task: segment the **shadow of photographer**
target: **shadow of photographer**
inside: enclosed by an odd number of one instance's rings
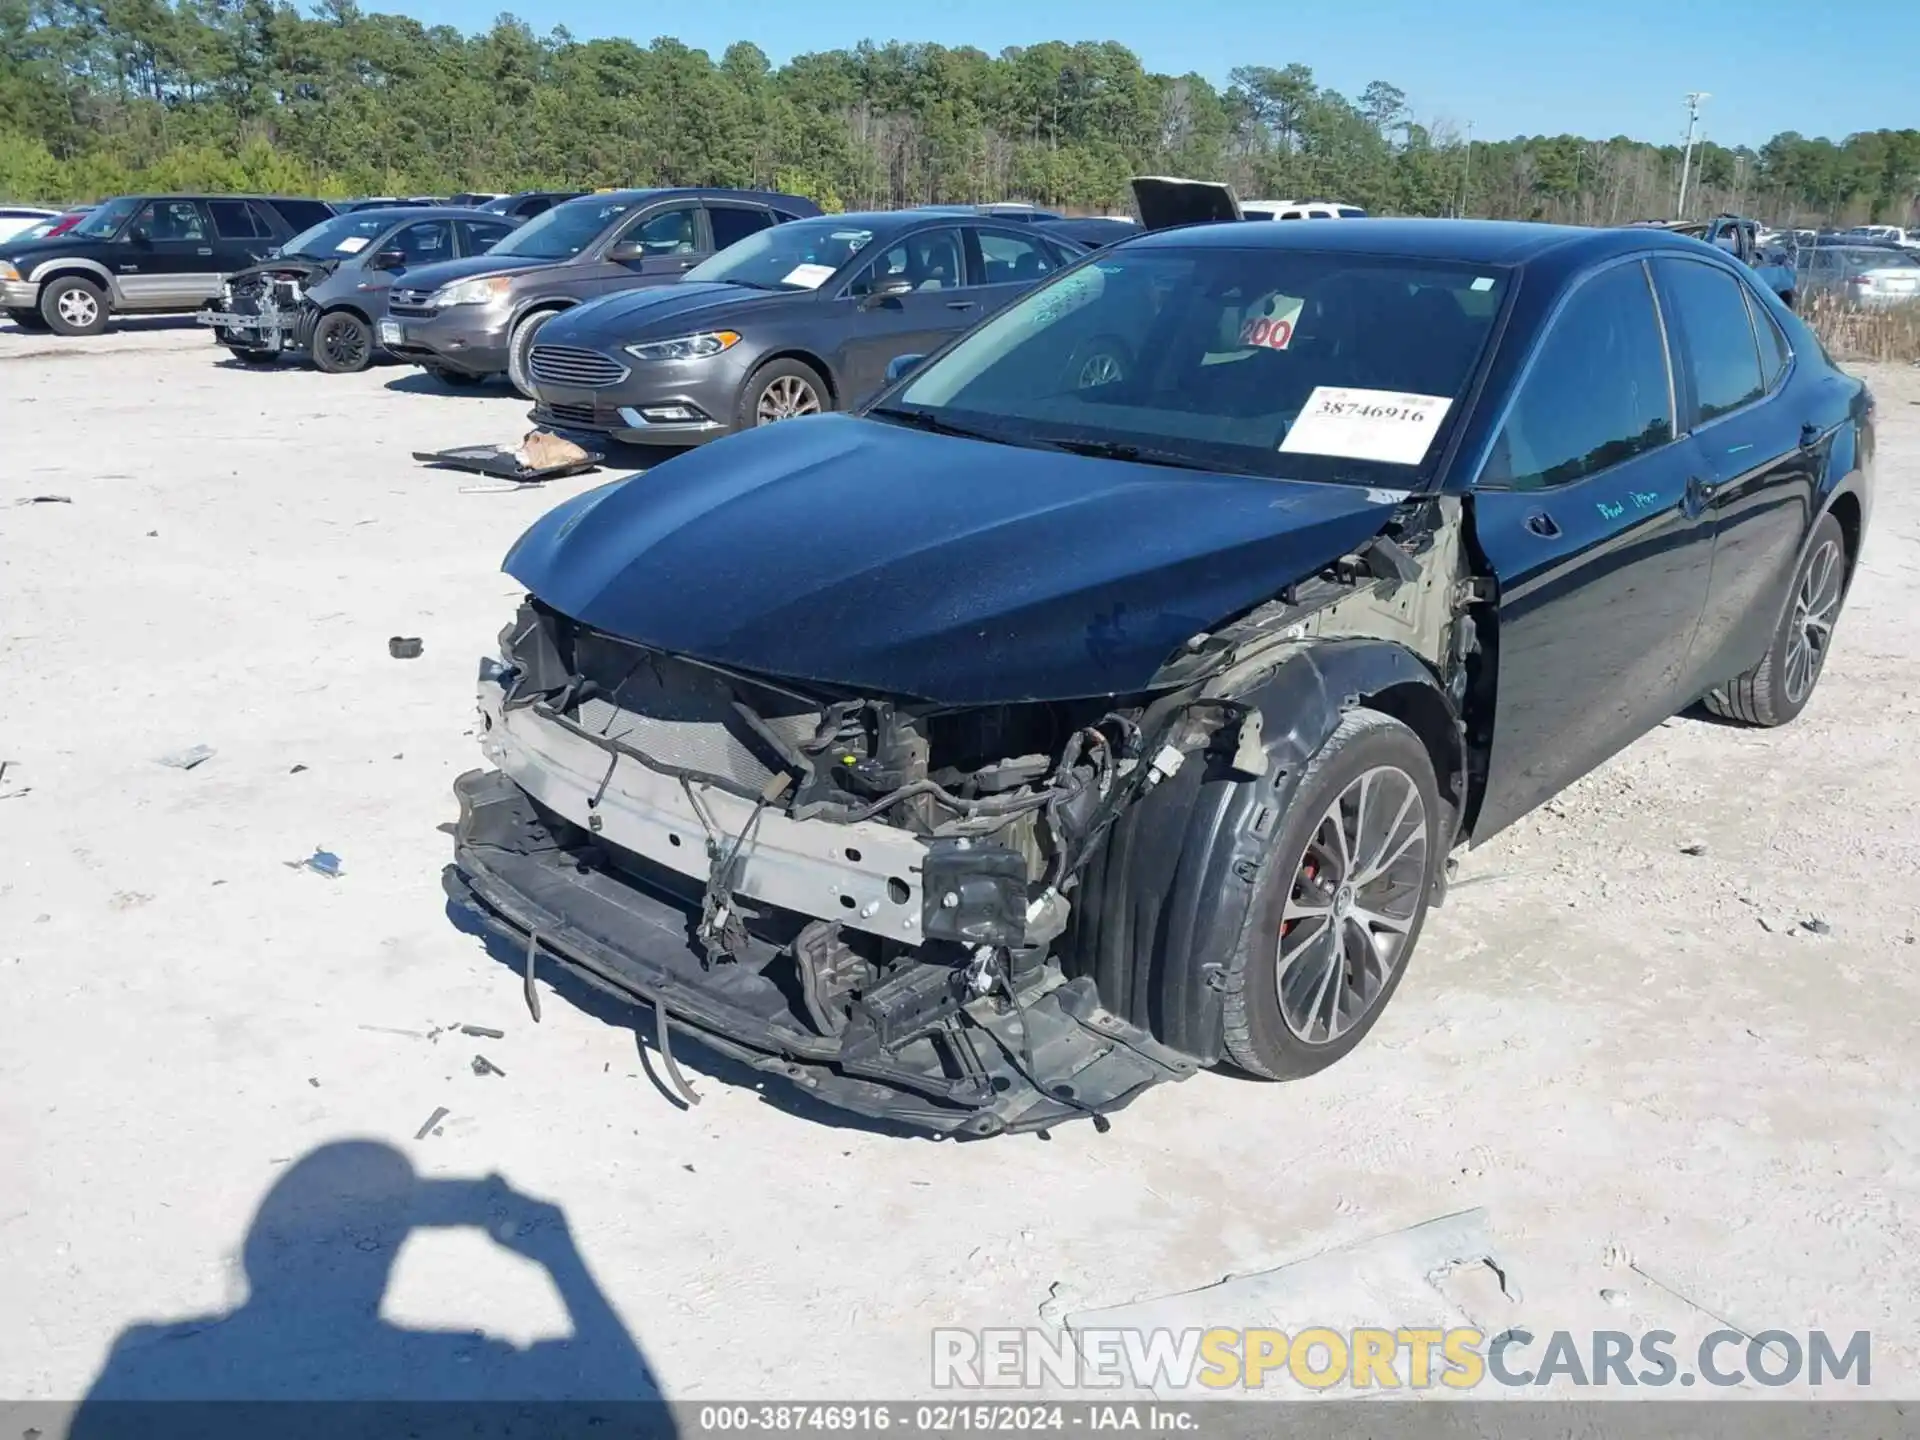
[[[272,1187],[257,1210],[242,1249],[248,1292],[245,1302],[226,1313],[129,1326],[117,1339],[68,1432],[76,1440],[157,1432],[160,1413],[184,1422],[183,1410],[221,1411],[218,1402],[427,1402],[421,1409],[452,1401],[463,1411],[506,1403],[635,1404],[660,1400],[658,1381],[581,1258],[560,1207],[516,1192],[503,1178],[435,1179],[418,1177],[407,1157],[382,1142],[348,1141],[325,1145],[297,1161]],[[571,1334],[521,1347],[478,1331],[409,1329],[381,1316],[382,1301],[401,1245],[415,1230],[479,1228],[502,1248],[537,1263],[550,1278],[571,1322]],[[646,1434],[673,1434],[664,1411],[648,1405]],[[368,1433],[369,1425],[346,1423],[337,1433]]]

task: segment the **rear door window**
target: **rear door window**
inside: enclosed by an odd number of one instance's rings
[[[771,226],[775,221],[771,212],[755,207],[728,205],[709,205],[708,210],[715,251],[723,250],[747,237]]]
[[[1748,295],[1748,302],[1760,350],[1764,387],[1770,392],[1784,373],[1791,358],[1791,349],[1784,334],[1757,296]]]
[[[268,237],[272,231],[263,227],[249,204],[243,201],[214,199],[208,202],[216,232],[222,239],[243,239]]]
[[[510,221],[483,221],[471,220],[459,222],[459,228],[464,233],[465,253],[469,255],[484,253],[517,227]]]
[[[1678,331],[1676,358],[1692,392],[1692,424],[1702,424],[1759,398],[1764,390],[1759,353],[1740,281],[1716,265],[1661,257],[1655,264],[1670,325]]]
[[[1667,443],[1675,435],[1668,359],[1646,270],[1640,262],[1610,268],[1581,285],[1551,324],[1516,395],[1478,484],[1488,488],[1535,490],[1573,482]]]
[[[982,272],[977,283],[989,285],[1034,283],[1055,269],[1055,261],[1049,247],[1038,237],[984,229],[976,232]]]

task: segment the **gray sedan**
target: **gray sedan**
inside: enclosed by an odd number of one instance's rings
[[[748,237],[692,269],[679,284],[609,296],[557,316],[543,329],[528,358],[537,420],[559,429],[589,432],[632,443],[689,444],[778,420],[851,407],[884,384],[889,364],[902,355],[931,352],[1080,255],[1081,247],[1028,226],[932,210],[843,215],[790,222]]]

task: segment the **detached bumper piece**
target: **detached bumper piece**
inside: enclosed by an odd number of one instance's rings
[[[443,875],[447,895],[520,954],[557,961],[603,991],[655,1008],[660,1032],[690,1034],[721,1055],[788,1080],[815,1099],[868,1117],[943,1134],[981,1135],[1041,1129],[1076,1119],[1104,1120],[1153,1084],[1190,1076],[1200,1062],[1159,1044],[1102,1007],[1090,980],[1061,981],[1015,1006],[998,999],[966,999],[960,969],[930,962],[907,962],[861,996],[851,1022],[832,1035],[804,1017],[817,1009],[813,988],[836,978],[816,926],[785,947],[756,937],[731,962],[712,963],[694,938],[700,922],[700,895],[681,877],[628,855],[615,870],[612,856],[594,842],[572,843],[555,833],[522,790],[501,773],[473,771],[454,782],[461,808],[454,862]]]
[[[605,461],[604,453],[586,452],[582,458],[551,465],[527,465],[515,455],[514,447],[497,445],[459,447],[439,452],[412,452],[416,461],[436,467],[456,469],[516,483],[537,483],[593,471]]]

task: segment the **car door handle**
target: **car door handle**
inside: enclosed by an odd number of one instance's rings
[[[209,256],[213,254],[213,249],[210,247],[199,247],[196,253],[203,256]]]
[[[1557,538],[1562,534],[1562,530],[1550,514],[1544,511],[1535,511],[1528,515],[1524,523],[1529,532],[1542,538],[1552,539]]]
[[[947,302],[947,308],[956,311],[964,311],[974,309],[976,302],[968,301],[955,301]]]

